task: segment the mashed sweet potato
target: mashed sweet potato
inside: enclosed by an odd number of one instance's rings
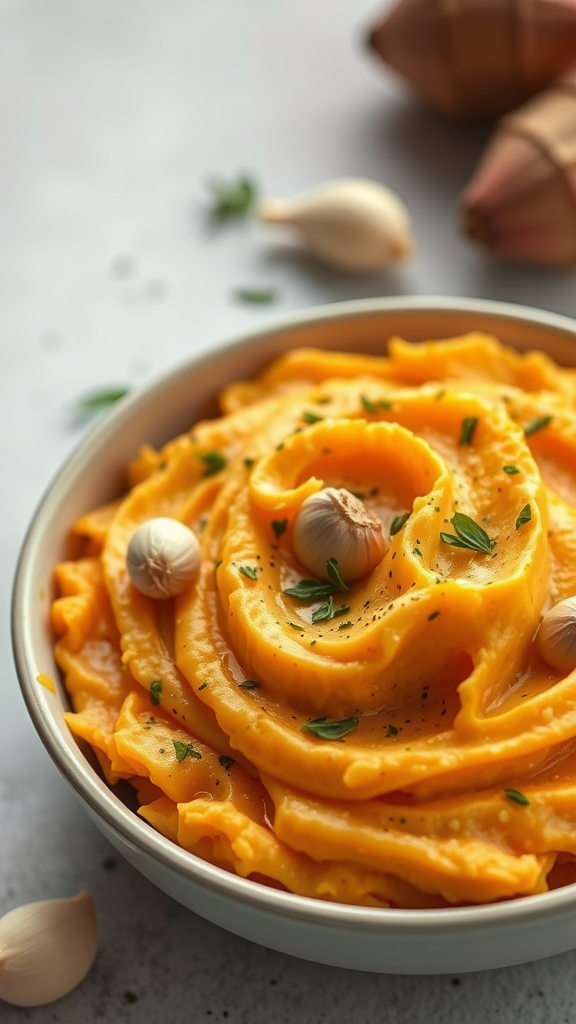
[[[129,469],[127,493],[120,501],[87,514],[74,525],[79,557],[58,566],[53,618],[56,655],[74,708],[66,717],[72,732],[90,742],[110,783],[127,778],[136,790],[141,814],[153,827],[194,854],[242,875],[303,895],[347,903],[408,908],[487,902],[536,893],[576,877],[576,672],[562,677],[540,659],[533,640],[544,611],[576,591],[576,377],[539,352],[520,356],[486,335],[414,344],[392,338],[386,358],[298,349],[276,360],[257,380],[230,385],[221,396],[222,415],[155,451],[145,445]],[[387,543],[385,557],[372,573],[334,595],[327,618],[314,615],[327,599],[300,599],[284,593],[309,575],[297,561],[291,542],[293,518],[305,498],[324,486],[347,487],[381,519]],[[155,602],[136,591],[126,571],[126,547],[137,526],[154,516],[173,516],[196,530],[204,556],[197,581],[179,598]],[[467,544],[455,526],[472,522],[477,529]]]

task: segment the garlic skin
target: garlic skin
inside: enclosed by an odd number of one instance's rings
[[[328,579],[326,564],[332,558],[336,560],[339,572],[344,582],[352,582],[364,576],[375,568],[383,558],[386,548],[380,520],[357,498],[348,490],[329,487],[309,496],[301,505],[295,517],[293,529],[293,547],[300,562],[317,578]]]
[[[548,664],[557,671],[566,674],[576,669],[576,597],[570,597],[557,604],[544,615],[536,637],[536,644],[541,655]]]
[[[178,520],[165,517],[159,517],[146,521],[133,535],[127,548],[126,563],[131,581],[140,592],[153,599],[165,599],[178,595],[190,586],[198,571],[201,560],[200,546],[195,533]]]
[[[332,181],[287,200],[264,200],[257,211],[260,219],[266,223],[291,225],[296,228],[309,251],[325,262],[341,269],[357,272],[370,271],[405,259],[411,254],[413,247],[411,223],[407,208],[393,191],[377,182],[360,178],[347,178]]]
[[[0,999],[16,1006],[37,1006],[47,1004],[64,996],[81,982],[93,964],[97,950],[97,927],[94,901],[87,892],[80,892],[76,897],[35,902],[15,908],[0,919]]]

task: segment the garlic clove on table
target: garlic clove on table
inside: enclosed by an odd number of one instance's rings
[[[97,950],[97,927],[94,901],[87,892],[80,892],[75,898],[33,902],[13,909],[0,919],[0,999],[17,1006],[37,1006],[52,1002],[64,996],[80,983],[92,966]]]
[[[293,546],[298,559],[311,573],[320,578],[328,578],[327,564],[332,558],[336,561],[339,573],[344,582],[352,582],[364,576],[375,568],[383,558],[386,548],[380,521],[357,497],[347,490],[328,487],[310,496],[301,505],[295,517],[293,531]]]
[[[166,599],[180,594],[191,584],[199,569],[201,558],[200,545],[194,532],[178,520],[167,517],[158,517],[147,521],[135,531],[131,538],[127,549],[126,564],[131,581],[140,592],[153,599]]]
[[[341,269],[359,272],[373,270],[405,259],[412,253],[413,243],[410,216],[404,204],[392,190],[375,181],[359,178],[348,178],[331,181],[287,200],[266,199],[262,202],[258,210],[259,218],[266,223],[291,225],[298,231],[305,246],[318,258]]]

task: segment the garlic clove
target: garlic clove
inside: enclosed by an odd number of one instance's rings
[[[37,1006],[52,1002],[64,996],[82,981],[94,962],[97,950],[97,927],[94,901],[87,892],[80,892],[76,897],[35,902],[13,909],[0,919],[0,999],[17,1006]]]
[[[195,533],[178,520],[165,517],[159,517],[147,521],[135,531],[128,545],[126,560],[128,572],[134,586],[146,596],[156,599],[165,599],[178,595],[190,586],[198,571],[201,560],[200,546]]]
[[[393,191],[377,182],[359,178],[349,178],[332,181],[287,200],[266,200],[259,206],[258,215],[265,223],[289,225],[296,228],[308,250],[322,260],[339,268],[358,272],[372,270],[406,259],[414,248],[409,214],[404,204]]]
[[[383,558],[386,548],[380,520],[359,499],[346,489],[326,488],[306,498],[295,516],[293,528],[293,546],[298,559],[316,578],[328,578],[327,563],[330,559],[335,559],[343,581],[352,582],[364,576],[375,568]]]
[[[542,621],[536,637],[536,645],[543,659],[556,671],[567,674],[576,668],[576,597],[570,597],[557,604],[545,614]]]

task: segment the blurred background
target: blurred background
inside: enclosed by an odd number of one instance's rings
[[[287,1020],[348,1022],[405,1021],[482,1021],[495,1019],[557,1022],[573,1020],[576,1000],[568,982],[576,959],[570,954],[528,967],[461,978],[408,979],[347,974],[265,951],[194,918],[117,860],[56,773],[27,719],[13,669],[8,626],[11,583],[24,530],[49,480],[90,424],[78,404],[88,394],[137,385],[195,352],[299,308],[351,298],[385,295],[455,295],[500,299],[576,315],[574,269],[504,261],[465,237],[459,226],[458,201],[494,129],[494,120],[454,120],[428,107],[367,48],[367,32],[393,4],[388,0],[161,0],[0,0],[0,447],[4,492],[0,534],[2,711],[0,734],[0,914],[21,902],[89,889],[97,897],[103,942],[96,966],[84,984],[62,1003],[25,1012],[2,1006],[2,1021],[71,1022],[177,1019],[279,1024]],[[351,175],[376,179],[396,191],[410,212],[416,246],[410,261],[358,276],[319,263],[248,215],[213,224],[209,182],[245,174],[262,196],[285,197],[334,178]],[[268,303],[242,302],[238,289],[273,290]]]

